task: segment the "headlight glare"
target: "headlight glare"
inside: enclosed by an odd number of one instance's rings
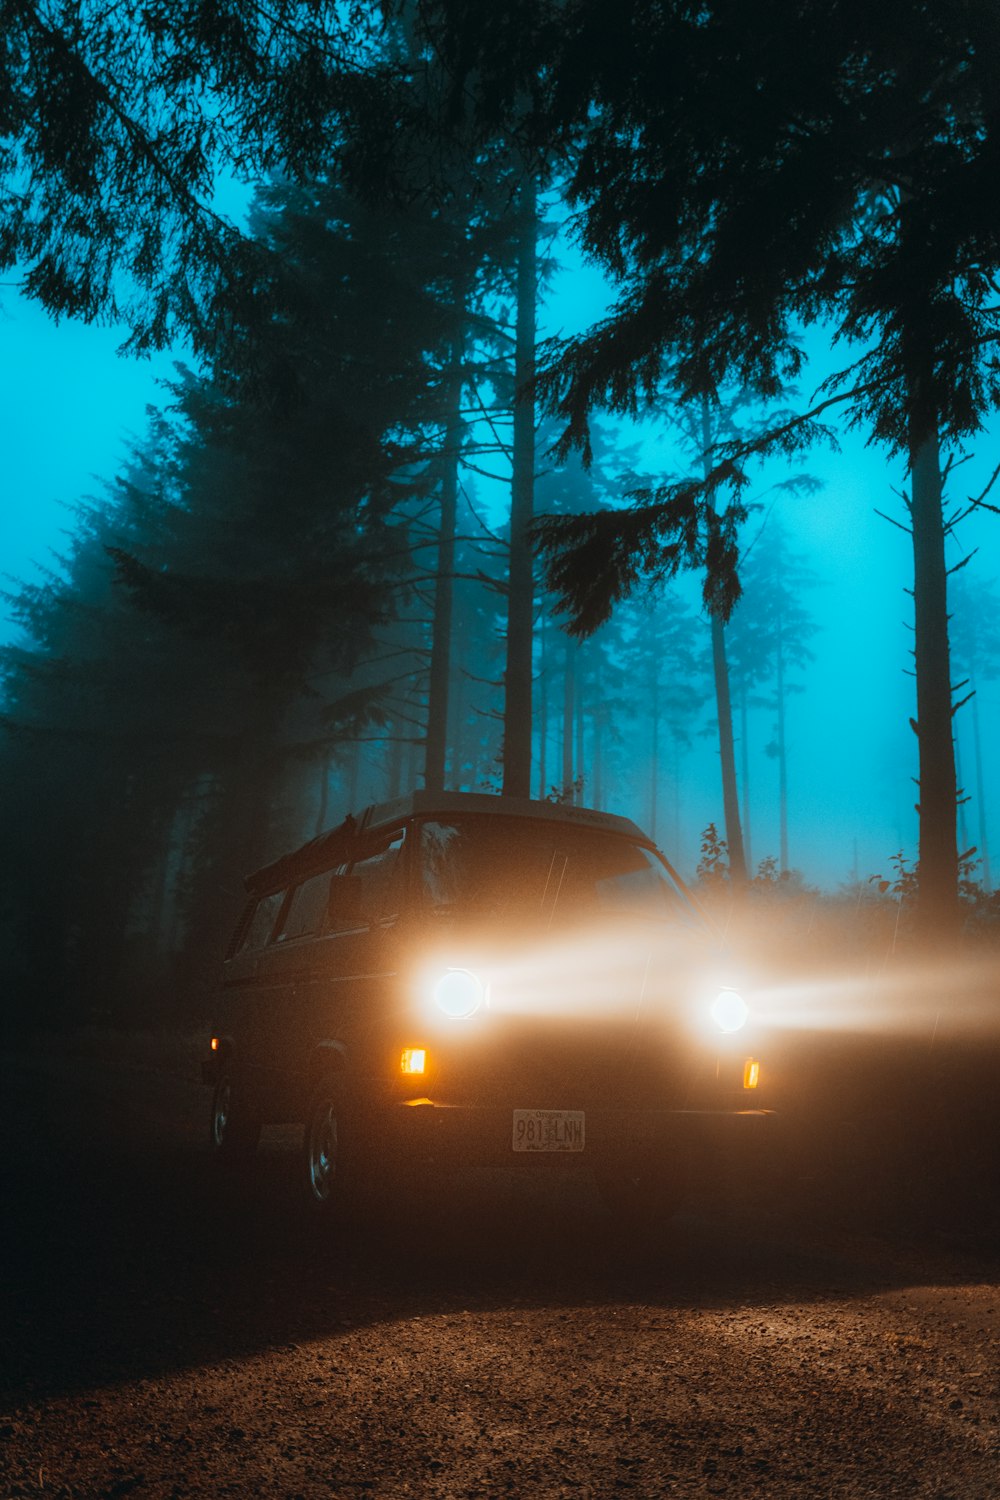
[[[724,1033],[732,1033],[742,1029],[748,1018],[749,1010],[744,1000],[736,991],[729,989],[722,989],[710,1007],[710,1015],[717,1028]]]
[[[471,1017],[485,1001],[484,988],[477,976],[467,969],[449,968],[433,983],[433,998],[439,1009],[451,1019],[465,1019]]]

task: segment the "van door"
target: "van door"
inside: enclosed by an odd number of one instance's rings
[[[263,1061],[261,978],[262,960],[281,915],[287,892],[280,890],[257,897],[241,919],[233,946],[223,966],[222,991],[215,1029],[223,1038],[225,1046],[232,1048],[234,1064],[251,1090],[258,1094],[262,1086],[261,1066]]]
[[[308,990],[311,976],[318,963],[316,947],[321,940],[328,914],[331,888],[343,871],[344,865],[309,876],[293,888],[272,940],[259,965],[259,1012],[260,1064],[275,1119],[292,1119],[301,1109],[302,1079],[307,1068],[313,1038],[302,1012],[301,995]]]
[[[406,874],[405,829],[397,828],[361,841],[353,860],[331,884],[324,933],[310,944],[309,964],[298,977],[295,999],[297,1032],[308,1038],[310,1049],[331,1041],[343,1045],[358,1079],[369,1078],[379,1066],[374,1037],[378,1030],[378,1019],[392,993],[396,967],[393,933],[404,899]]]

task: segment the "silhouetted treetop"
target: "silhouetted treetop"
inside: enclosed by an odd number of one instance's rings
[[[607,0],[519,0],[501,7],[451,0],[255,5],[248,0],[153,0],[141,7],[4,0],[0,10],[0,266],[22,268],[27,290],[54,313],[129,318],[134,348],[160,347],[181,327],[207,352],[228,323],[250,318],[268,283],[267,258],[217,210],[218,174],[315,173],[347,142],[357,183],[376,177],[392,136],[436,140],[437,157],[454,161],[453,128],[472,157],[490,138],[566,161],[582,242],[621,282],[613,333],[571,344],[553,367],[551,395],[577,432],[590,405],[655,380],[661,350],[677,348],[686,395],[714,389],[724,376],[770,396],[801,367],[795,327],[821,315],[867,347],[854,380],[856,414],[899,447],[914,405],[900,392],[912,338],[926,341],[933,370],[920,399],[947,433],[968,433],[998,394],[991,342],[998,336],[992,280],[998,246],[997,29],[989,5],[797,0],[614,4]],[[424,155],[418,186],[425,192],[434,178],[435,151]]]
[[[419,12],[466,99],[481,98],[483,115],[499,129],[502,109],[531,105],[531,129],[576,143],[567,192],[578,208],[581,243],[620,281],[621,299],[607,324],[564,347],[542,385],[578,438],[593,404],[620,404],[658,381],[664,350],[677,352],[682,396],[712,392],[727,378],[770,398],[802,368],[796,330],[816,318],[832,318],[840,334],[866,347],[849,381],[855,416],[892,445],[905,448],[913,406],[904,389],[909,340],[922,339],[933,353],[918,420],[936,410],[944,434],[968,434],[998,395],[992,347],[999,331],[992,278],[1000,249],[1000,206],[993,188],[1000,152],[996,80],[1000,38],[991,10],[977,0],[955,5],[774,0],[750,7],[735,0],[617,6],[601,0],[522,4],[498,19],[488,7],[423,0]]]
[[[0,6],[0,268],[21,270],[26,291],[52,313],[130,322],[132,348],[141,351],[165,346],[178,328],[188,334],[199,353],[213,353],[218,332],[250,316],[265,284],[267,262],[260,249],[217,209],[216,190],[221,172],[252,181],[276,170],[307,174],[328,160],[333,122],[342,110],[378,110],[380,90],[367,64],[381,23],[370,4],[300,5],[281,0],[265,9],[247,0],[153,0],[144,5],[5,1]]]

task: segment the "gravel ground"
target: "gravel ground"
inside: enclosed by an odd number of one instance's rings
[[[946,1214],[898,1223],[850,1211],[850,1183],[841,1178],[838,1210],[816,1186],[706,1194],[655,1239],[616,1226],[584,1177],[470,1175],[427,1201],[416,1186],[380,1201],[367,1221],[345,1236],[319,1239],[297,1214],[291,1134],[273,1132],[250,1178],[226,1187],[214,1177],[203,1143],[207,1105],[186,1046],[146,1043],[112,1064],[93,1046],[68,1055],[8,1055],[0,1114],[7,1146],[2,1171],[3,1325],[0,1364],[0,1496],[126,1496],[605,1496],[932,1497],[971,1500],[1000,1496],[1000,1260],[989,1237],[949,1231]]]

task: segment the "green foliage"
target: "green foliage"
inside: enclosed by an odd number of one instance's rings
[[[901,903],[914,901],[918,891],[918,866],[910,861],[901,849],[891,856],[889,863],[894,873],[887,885],[888,891]],[[884,884],[879,880],[880,891]]]
[[[552,785],[544,800],[550,803],[558,805],[574,805],[580,801],[584,783],[584,779],[581,774],[568,784]]]
[[[728,852],[726,842],[720,835],[714,821],[702,831],[699,862],[696,871],[696,880],[699,887],[709,894],[715,894],[728,887],[729,879]]]

